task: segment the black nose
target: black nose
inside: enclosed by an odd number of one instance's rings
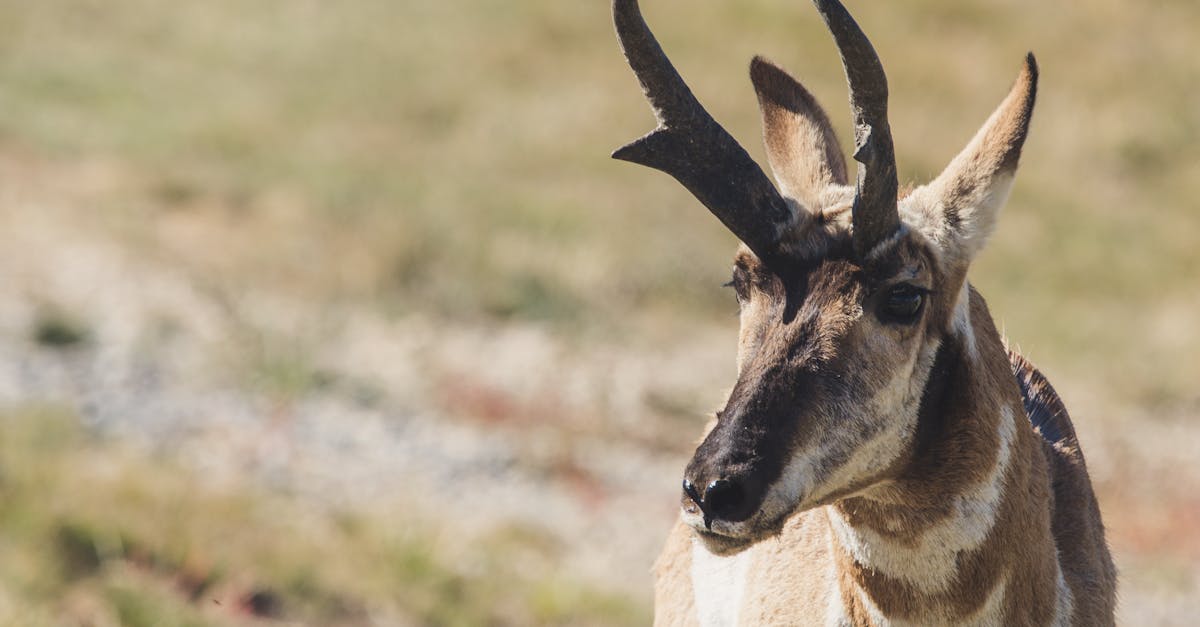
[[[746,492],[741,483],[732,479],[725,478],[710,481],[702,492],[688,479],[683,480],[683,491],[701,510],[704,515],[706,526],[711,526],[712,519],[720,519],[732,521],[744,520],[749,515],[751,507],[747,507],[749,500]]]
[[[714,518],[733,520],[739,519],[746,501],[745,492],[739,483],[728,479],[718,479],[709,483],[705,490],[702,507],[708,515]]]

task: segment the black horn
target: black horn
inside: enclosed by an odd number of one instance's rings
[[[854,251],[861,258],[865,258],[874,247],[895,233],[900,224],[897,206],[898,181],[893,143],[887,116],[888,88],[884,69],[871,43],[839,0],[813,0],[834,38],[840,53],[848,83],[854,120],[855,148],[854,159],[859,163],[856,193],[852,213]]]
[[[654,131],[614,152],[613,157],[658,169],[677,179],[759,257],[768,262],[777,254],[781,237],[794,218],[792,210],[760,167],[734,138],[712,118],[695,97],[669,60],[644,20],[636,0],[613,0],[613,12],[616,31],[624,53],[654,110],[659,125]]]

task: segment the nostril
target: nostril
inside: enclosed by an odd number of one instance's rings
[[[704,510],[708,515],[716,518],[731,519],[737,518],[743,508],[746,494],[739,483],[725,479],[717,479],[708,484],[705,491],[702,504]]]
[[[693,483],[689,480],[685,478],[683,481],[683,492],[698,506],[703,506],[703,498]]]

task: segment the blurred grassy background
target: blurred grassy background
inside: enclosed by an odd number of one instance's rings
[[[104,331],[112,283],[71,290],[54,261],[83,241],[195,291],[223,315],[221,348],[199,367],[215,389],[236,389],[275,408],[334,389],[373,402],[382,397],[474,430],[534,429],[585,459],[588,442],[632,442],[671,463],[679,462],[719,388],[642,394],[619,419],[616,402],[590,402],[587,375],[565,405],[529,400],[504,383],[462,385],[457,379],[510,362],[483,351],[470,339],[519,331],[553,347],[547,370],[575,367],[597,354],[656,355],[725,337],[695,385],[728,384],[735,306],[722,289],[735,240],[669,178],[607,159],[610,150],[650,129],[653,121],[611,35],[608,2],[367,0],[341,5],[304,0],[216,1],[169,6],[149,0],[0,0],[0,206],[12,239],[37,225],[43,235],[12,280],[34,313],[2,321],[15,349],[62,359],[127,341],[154,344],[188,322],[138,323],[128,337]],[[1076,416],[1127,578],[1126,613],[1153,605],[1164,624],[1198,587],[1200,500],[1191,458],[1200,406],[1200,106],[1200,6],[1188,0],[1046,4],[1032,0],[916,0],[851,4],[887,64],[901,178],[919,183],[936,174],[1001,100],[1026,50],[1036,51],[1043,72],[1038,109],[1013,198],[972,277],[1005,330],[1054,380]],[[253,620],[254,611],[213,607],[210,597],[249,600],[260,587],[276,615],[305,623],[605,623],[645,621],[647,590],[559,580],[568,561],[511,559],[511,541],[476,545],[492,565],[465,567],[424,535],[446,521],[364,509],[337,514],[254,483],[207,494],[197,468],[165,461],[92,428],[78,431],[71,398],[38,410],[14,399],[4,423],[2,551],[0,613],[14,624],[97,621],[144,625]],[[745,69],[751,55],[763,52],[801,76],[849,138],[842,73],[830,40],[808,2],[644,0],[646,16],[699,96],[761,162],[757,114]],[[347,320],[358,316],[426,329],[456,379],[449,385],[419,357],[390,384],[329,363]],[[585,474],[587,462],[540,450],[546,475]],[[270,518],[305,518],[313,527],[278,529]],[[686,380],[697,363],[683,360],[664,378]],[[630,568],[642,583],[651,555]],[[653,478],[669,495],[675,475]],[[288,306],[259,304],[264,293]]]

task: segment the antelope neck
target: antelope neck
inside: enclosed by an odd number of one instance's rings
[[[1017,614],[1015,596],[1009,590],[1012,578],[1046,574],[1050,589],[1035,593],[1037,603],[1055,602],[1054,578],[1062,580],[1054,551],[1038,556],[1023,555],[1024,564],[1009,557],[1013,546],[1054,543],[1039,524],[1050,516],[1049,486],[1039,485],[1031,468],[1044,461],[1027,424],[1019,392],[999,338],[985,310],[975,310],[973,337],[949,336],[940,348],[924,392],[912,456],[898,476],[860,496],[845,499],[826,509],[831,546],[838,571],[837,584],[845,607],[873,624],[901,622],[924,624],[981,620],[998,622]],[[979,351],[964,350],[964,341],[979,341]]]

